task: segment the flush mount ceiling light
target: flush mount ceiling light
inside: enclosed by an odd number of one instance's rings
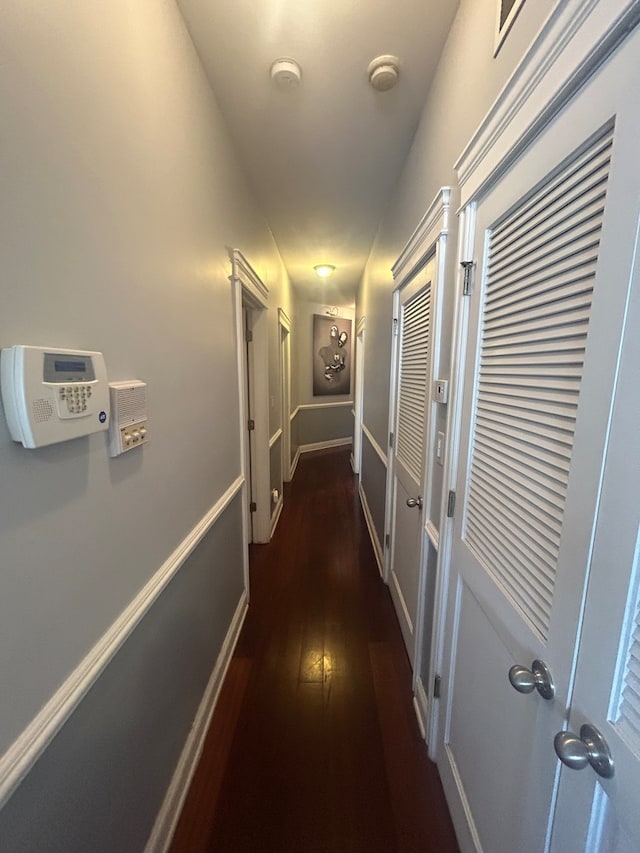
[[[394,87],[397,83],[399,78],[399,59],[391,55],[381,55],[371,61],[368,67],[368,75],[371,86],[377,91],[387,91]]]
[[[288,58],[278,58],[272,64],[270,70],[270,75],[272,80],[279,88],[284,90],[296,88],[300,84],[301,78],[301,69],[299,65],[295,60]]]
[[[314,269],[317,275],[321,278],[326,278],[332,275],[336,268],[334,265],[328,264],[319,264],[314,266]]]

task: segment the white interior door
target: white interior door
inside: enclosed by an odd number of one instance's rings
[[[640,849],[640,434],[640,273],[636,256],[632,295],[628,312],[598,519],[569,725],[572,734],[579,735],[583,724],[594,725],[606,739],[614,764],[612,778],[602,777],[588,764],[579,771],[562,766],[559,795],[552,837],[552,849],[558,853],[573,850],[606,851],[613,853],[634,853]],[[636,176],[634,193],[636,205],[640,202]]]
[[[436,260],[432,258],[400,292],[398,327],[398,359],[392,467],[393,474],[390,579],[390,589],[411,663],[414,663],[416,630],[419,597],[424,498],[427,419],[431,349],[432,309],[432,291]]]
[[[362,442],[363,400],[364,366],[365,340],[364,317],[358,324],[356,331],[355,364],[354,426],[352,464],[354,473],[359,474],[361,470]]]
[[[443,684],[446,708],[438,761],[461,845],[466,850],[537,852],[548,848],[560,766],[553,748],[554,736],[566,723],[601,486],[601,480],[635,238],[638,192],[637,175],[630,190],[628,169],[639,170],[632,153],[639,134],[628,98],[631,70],[640,83],[631,43],[586,88],[478,204],[476,225],[477,281],[469,299],[462,413]],[[535,659],[548,665],[556,691],[552,699],[516,692],[507,675],[514,664],[531,669]]]

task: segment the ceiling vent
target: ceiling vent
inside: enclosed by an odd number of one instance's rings
[[[271,66],[270,73],[271,78],[280,89],[291,89],[295,88],[300,84],[301,78],[301,68],[295,60],[287,58],[281,58],[274,61]]]
[[[394,87],[397,83],[399,78],[399,59],[391,55],[383,55],[372,60],[368,67],[369,82],[374,89],[378,91],[387,91]]]

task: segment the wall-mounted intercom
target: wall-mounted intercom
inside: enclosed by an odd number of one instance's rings
[[[127,381],[110,383],[111,419],[111,424],[109,432],[109,454],[114,457],[140,446],[149,440],[146,404],[146,383],[138,380]]]
[[[5,413],[11,437],[29,449],[68,440],[106,429],[109,425],[109,396],[106,370],[103,353],[17,345],[2,350],[0,360],[0,385]]]

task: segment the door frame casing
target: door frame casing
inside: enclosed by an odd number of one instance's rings
[[[420,544],[418,563],[418,601],[414,627],[413,690],[417,688],[420,677],[424,636],[427,540],[433,541],[426,527],[434,528],[430,495],[433,479],[430,458],[433,448],[433,435],[435,427],[432,393],[433,380],[438,375],[441,344],[441,313],[442,292],[445,282],[447,240],[450,228],[451,187],[443,187],[439,191],[393,266],[392,274],[396,283],[393,293],[393,327],[389,407],[389,436],[394,432],[396,419],[399,360],[399,313],[401,292],[415,277],[431,258],[435,256],[435,268],[431,299],[431,347],[426,408],[425,463],[422,475],[425,503],[421,516]],[[389,536],[390,547],[384,549],[384,581],[389,584],[393,549],[394,503],[394,475],[393,448],[388,444],[388,462],[385,503],[385,539]]]
[[[250,524],[249,511],[249,473],[246,469],[246,459],[248,409],[246,396],[245,365],[246,352],[242,319],[244,307],[250,311],[253,337],[250,353],[250,364],[246,366],[250,373],[252,381],[253,418],[255,422],[253,456],[251,462],[251,492],[254,496],[257,508],[253,515],[253,541],[259,543],[269,542],[271,525],[270,500],[268,336],[268,289],[239,249],[228,249],[233,271],[229,279],[232,284],[236,326],[236,341],[240,406],[241,473],[244,480],[243,491],[243,512],[244,542],[248,545]],[[248,557],[245,572],[245,585],[248,592]]]
[[[355,389],[354,400],[354,431],[351,461],[353,472],[360,475],[362,456],[362,429],[363,417],[364,365],[366,330],[366,317],[362,316],[358,321],[356,325]]]
[[[281,421],[282,427],[281,459],[282,477],[283,483],[291,481],[291,421],[290,417],[291,383],[291,320],[283,309],[278,307],[279,339],[280,361]]]

